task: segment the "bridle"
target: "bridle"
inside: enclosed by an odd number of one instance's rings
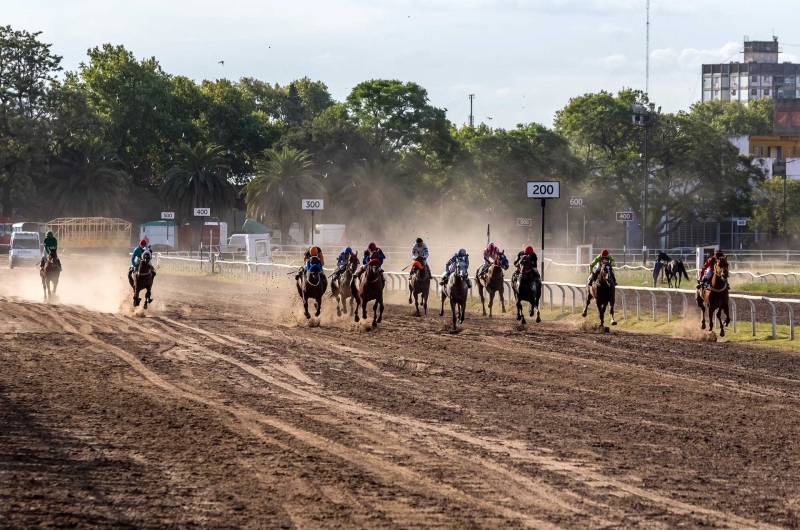
[[[720,258],[715,258],[714,268],[713,271],[713,275],[719,278],[723,281],[724,285],[721,289],[714,288],[709,282],[708,289],[716,293],[722,292],[727,290],[728,282],[726,276],[728,272],[728,268],[720,265]],[[726,265],[727,265],[727,260],[725,261]]]

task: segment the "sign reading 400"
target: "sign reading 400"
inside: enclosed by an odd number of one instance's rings
[[[324,210],[324,200],[320,199],[302,199],[302,210]]]
[[[211,209],[209,208],[194,208],[194,216],[203,217],[207,217],[211,215]]]
[[[530,180],[527,184],[527,198],[540,199],[545,199],[560,198],[560,181],[554,181],[532,182]]]

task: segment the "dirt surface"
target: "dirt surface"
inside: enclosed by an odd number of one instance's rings
[[[517,528],[671,528],[682,527],[757,528],[800,527],[800,356],[784,350],[621,332],[602,333],[592,325],[545,322],[521,327],[507,315],[490,320],[472,310],[457,334],[448,332],[449,321],[430,307],[427,317],[416,318],[407,304],[390,304],[376,331],[333,316],[327,308],[320,321],[300,318],[299,301],[285,288],[161,274],[156,281],[154,306],[145,314],[128,310],[117,289],[88,284],[82,297],[65,276],[61,299],[87,305],[46,304],[18,298],[31,270],[0,272],[0,527],[153,528]]]

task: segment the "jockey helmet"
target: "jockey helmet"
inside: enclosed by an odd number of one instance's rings
[[[458,255],[459,257],[463,257],[467,255],[467,253],[465,249],[461,248],[460,250],[459,248]]]
[[[609,251],[605,249],[601,251],[601,257],[608,257],[609,255]]]
[[[352,254],[353,252],[352,248],[348,246],[344,249],[344,253],[347,254]]]
[[[374,242],[370,242],[368,246],[368,250],[373,251],[377,250],[377,246]]]
[[[46,233],[46,237],[50,237],[54,236],[53,232],[52,230],[48,230]]]
[[[140,246],[143,247],[147,246],[147,241],[146,239],[142,239],[139,243]]]
[[[312,256],[317,256],[318,254],[318,247],[314,246],[311,246],[309,250],[309,254]]]
[[[487,247],[487,251],[491,253],[495,252],[497,249],[497,247],[492,243],[490,243]]]
[[[724,256],[724,255],[723,251],[719,250],[717,250],[714,252],[714,256],[717,257],[719,257]]]
[[[421,244],[423,243],[423,239],[418,237],[416,240],[416,244]]]
[[[526,254],[533,254],[534,252],[533,247],[529,245],[525,247],[524,252]]]

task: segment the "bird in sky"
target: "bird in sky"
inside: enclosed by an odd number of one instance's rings
[[[225,64],[224,59],[223,61],[219,61],[218,64],[220,64],[224,67]]]

